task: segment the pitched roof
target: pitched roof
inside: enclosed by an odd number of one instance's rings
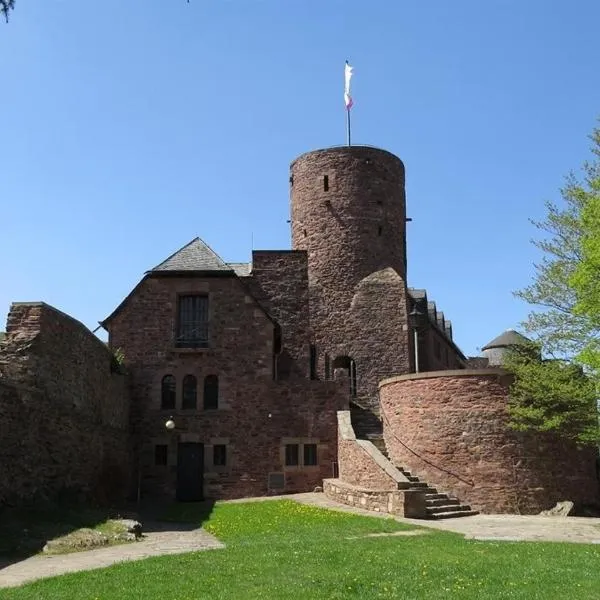
[[[531,340],[514,330],[507,330],[495,338],[483,347],[481,351],[494,348],[500,348],[524,344],[530,342]]]
[[[251,263],[227,263],[230,268],[235,272],[238,277],[246,277],[250,275],[251,269]]]
[[[148,272],[174,271],[232,271],[235,269],[223,261],[204,241],[197,237],[170,256],[164,261]]]

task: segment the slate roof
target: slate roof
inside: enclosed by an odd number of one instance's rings
[[[514,330],[507,330],[495,338],[483,347],[481,351],[494,348],[503,348],[516,345],[522,345],[531,341],[526,337]]]
[[[180,271],[234,271],[234,268],[223,261],[204,241],[197,237],[170,256],[164,261],[148,272]]]
[[[230,268],[235,272],[238,277],[245,277],[250,276],[251,267],[251,263],[227,263]]]

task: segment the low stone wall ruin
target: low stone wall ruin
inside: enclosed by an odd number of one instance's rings
[[[106,345],[94,336],[85,326],[63,313],[43,303],[14,303],[9,313],[6,338],[0,346],[0,505],[17,505],[60,496],[106,503],[129,494],[129,397],[126,377],[116,372],[114,360]]]

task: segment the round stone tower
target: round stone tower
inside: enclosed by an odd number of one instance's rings
[[[406,235],[405,170],[401,159],[386,151],[366,146],[345,146],[312,151],[298,157],[290,166],[292,249],[308,251],[311,325],[316,346],[320,376],[330,377],[336,368],[348,368],[355,395],[376,400],[378,379],[410,371],[406,313]]]

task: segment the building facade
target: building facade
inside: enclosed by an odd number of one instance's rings
[[[146,272],[121,304],[101,324],[109,334],[108,350],[81,324],[46,305],[12,305],[6,337],[0,343],[0,412],[11,425],[11,439],[20,439],[35,430],[38,472],[56,472],[56,478],[40,478],[35,492],[57,493],[65,480],[69,460],[79,457],[74,488],[110,492],[99,473],[116,473],[116,463],[131,497],[156,496],[191,501],[310,491],[321,486],[337,500],[417,516],[461,516],[480,510],[495,512],[541,510],[566,493],[577,493],[577,502],[590,505],[598,497],[593,453],[564,447],[560,441],[527,439],[507,433],[506,410],[509,383],[499,367],[504,346],[522,338],[509,331],[485,346],[486,356],[467,359],[453,340],[452,323],[422,289],[407,286],[405,169],[401,159],[386,151],[364,145],[316,150],[294,159],[289,170],[291,250],[253,250],[250,263],[226,263],[198,237]],[[51,452],[55,438],[44,440],[44,428],[16,418],[20,403],[28,404],[31,391],[43,399],[49,420],[95,431],[94,446],[82,454],[68,436],[62,440],[66,462]],[[23,474],[21,485],[0,486],[0,503],[15,489],[24,498],[34,490]],[[68,398],[74,408],[62,404],[60,416],[54,398]],[[73,382],[66,397],[60,389],[66,381]],[[459,504],[456,495],[464,496],[472,505]],[[53,349],[65,346],[69,352],[57,354]],[[436,481],[451,495],[439,493]],[[90,389],[104,390],[96,398]],[[4,458],[13,456],[0,446]]]

